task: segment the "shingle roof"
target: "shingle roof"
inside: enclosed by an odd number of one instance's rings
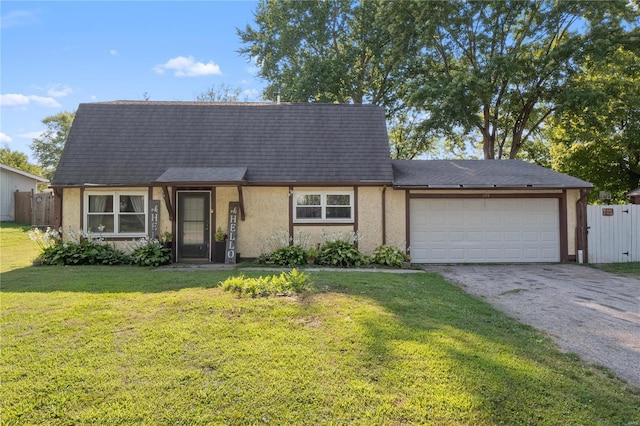
[[[516,160],[392,160],[394,175],[394,187],[451,188],[591,188],[593,184],[534,164]]]
[[[246,168],[247,183],[316,183],[331,184],[369,182],[391,183],[393,178],[383,108],[369,105],[302,104],[221,104],[186,102],[117,101],[113,102],[80,104],[53,181],[52,186],[97,185],[139,185],[154,182],[171,168],[181,168],[184,175],[186,168],[210,168],[209,172],[220,167]]]
[[[238,183],[244,181],[247,170],[247,167],[169,167],[155,182],[161,183],[181,183],[228,182],[233,182]]]

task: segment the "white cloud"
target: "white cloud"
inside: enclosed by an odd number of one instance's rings
[[[43,97],[35,95],[11,94],[2,94],[0,97],[0,106],[17,107],[22,107],[27,106],[31,104],[36,104],[40,106],[51,107],[57,108],[62,106],[52,97]]]
[[[13,139],[9,136],[2,132],[0,132],[0,143],[8,143],[12,142]]]
[[[119,52],[118,51],[114,49],[110,49],[109,52],[110,55],[117,56],[119,55]]]
[[[72,93],[72,88],[68,86],[60,84],[55,84],[48,89],[47,94],[54,98],[59,97],[64,97]]]
[[[193,77],[209,75],[222,75],[222,73],[219,66],[212,61],[210,61],[206,64],[202,62],[196,62],[195,58],[191,56],[187,57],[179,56],[169,60],[164,64],[157,65],[152,69],[158,74],[163,75],[166,70],[174,71],[174,76],[179,77]]]
[[[29,25],[36,22],[36,17],[39,12],[38,11],[24,10],[16,10],[2,16],[0,22],[0,27],[3,28],[16,27]]]

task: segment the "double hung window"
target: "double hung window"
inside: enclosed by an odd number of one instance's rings
[[[84,231],[91,233],[98,233],[109,236],[143,236],[147,234],[147,192],[139,192],[120,191],[112,192],[99,192],[85,192],[85,210]]]
[[[297,191],[293,193],[294,199],[294,221],[298,223],[310,222],[345,223],[353,222],[353,191]]]

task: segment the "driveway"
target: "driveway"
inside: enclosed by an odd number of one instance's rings
[[[580,355],[583,360],[608,367],[631,385],[640,387],[640,278],[611,274],[584,266],[569,264],[537,264],[533,265],[425,265],[425,271],[439,273],[449,281],[458,284],[468,293],[481,297],[496,308],[526,324],[546,331],[562,350]]]

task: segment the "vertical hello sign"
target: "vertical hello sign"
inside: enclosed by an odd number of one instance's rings
[[[160,204],[160,200],[150,200],[150,212],[149,216],[150,224],[150,230],[149,234],[151,239],[157,239],[159,235],[159,226]]]
[[[236,251],[237,247],[237,234],[238,226],[239,204],[238,202],[229,202],[229,210],[227,238],[226,244],[225,259],[225,264],[235,264],[236,262],[237,255]]]

